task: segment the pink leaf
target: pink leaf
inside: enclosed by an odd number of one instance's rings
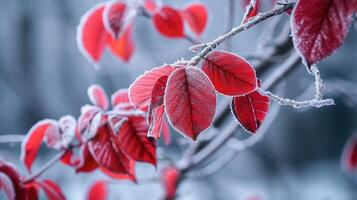
[[[109,107],[109,102],[106,94],[104,90],[101,86],[97,85],[92,85],[88,88],[87,92],[91,102],[95,105],[103,109],[103,110],[107,110]]]
[[[53,180],[46,179],[45,180],[39,181],[37,181],[37,184],[40,185],[44,192],[48,200],[65,200],[66,198],[63,193],[61,189],[58,184],[52,181]]]
[[[164,76],[169,76],[174,70],[176,68],[169,65],[164,65],[159,67],[151,69],[150,71],[146,72],[135,80],[132,84],[129,89],[129,98],[132,104],[137,108],[143,111],[147,111],[149,105],[151,100],[152,92],[153,89],[157,81]]]
[[[103,167],[115,173],[130,174],[130,160],[118,147],[115,143],[115,136],[108,124],[106,124],[99,128],[97,133],[95,137],[88,142],[89,149],[93,157],[98,164]]]
[[[357,135],[352,135],[348,140],[344,148],[343,154],[342,157],[342,164],[344,168],[348,171],[352,171],[357,169]]]
[[[85,142],[83,136],[86,135],[90,128],[93,121],[94,117],[102,111],[99,107],[90,105],[83,105],[81,109],[81,114],[78,120],[78,131],[80,134],[81,135],[77,136],[80,143]]]
[[[246,23],[248,21],[252,18],[256,16],[259,12],[260,8],[260,0],[252,0],[248,3],[250,4],[246,7],[246,11],[244,16],[243,19],[242,23]]]
[[[201,70],[191,67],[185,68],[178,68],[171,74],[168,80],[165,93],[165,110],[169,121],[174,128],[182,134],[195,140],[199,134],[210,126],[214,118],[216,106],[216,95],[213,86],[208,78]]]
[[[350,25],[353,19],[353,15],[357,10],[357,0],[298,0],[293,13],[291,22],[293,41],[294,45],[308,67],[318,62],[332,54],[335,50],[341,46],[346,37]]]
[[[105,181],[97,181],[91,185],[87,194],[87,200],[106,200],[108,197],[108,189],[107,185]]]
[[[80,164],[80,160],[77,158],[75,156],[73,152],[72,148],[66,150],[64,155],[62,157],[60,161],[65,165],[67,165],[71,167],[76,167]]]
[[[238,96],[233,98],[231,104],[231,109],[235,117],[242,126],[244,128],[249,132],[253,134],[258,130],[260,126],[263,122],[265,118],[269,108],[269,97],[261,94],[257,91],[242,96]]]
[[[257,80],[254,68],[243,58],[233,54],[227,52],[221,51],[214,51],[207,55],[202,65],[202,70],[205,72],[212,82],[216,90],[224,95],[235,96],[246,94],[255,90],[257,86]]]
[[[133,19],[136,14],[136,10],[126,4],[122,1],[114,1],[116,0],[109,2],[106,6],[103,12],[103,18],[104,26],[106,30],[114,39],[118,39],[122,33],[127,27],[130,23],[131,24]]]
[[[163,137],[164,143],[165,145],[169,145],[171,142],[170,129],[168,123],[167,124],[166,120],[163,120],[162,126],[161,129],[161,133]]]
[[[32,165],[37,156],[37,154],[48,130],[58,132],[57,123],[56,121],[47,119],[38,122],[30,129],[22,143],[21,160],[25,165],[28,171],[31,172]]]
[[[169,166],[165,168],[164,168],[161,173],[161,178],[163,185],[165,189],[165,199],[168,200],[174,200],[176,196],[177,185],[181,175],[180,171],[174,167]]]
[[[179,11],[173,8],[168,6],[164,6],[159,10],[156,11],[152,17],[154,25],[158,32],[167,37],[176,38],[180,38],[184,37],[184,30],[183,21],[182,19]]]
[[[116,40],[115,39],[111,37],[108,43],[111,51],[114,55],[126,62],[128,62],[132,56],[134,52],[135,48],[134,43],[132,36],[133,33],[132,32],[133,27],[132,25],[128,25],[121,36]]]
[[[206,26],[208,18],[208,12],[206,6],[202,3],[201,3],[195,2],[197,3],[192,3],[186,6],[185,7],[182,12],[184,18],[187,22],[192,31],[197,35],[195,36],[200,36],[204,30]]]
[[[126,89],[121,89],[117,91],[111,96],[111,101],[112,107],[115,107],[119,105],[120,104],[125,104],[130,103],[128,94],[128,90]]]
[[[157,6],[154,0],[144,0],[144,8],[150,13],[152,13],[156,11],[157,7]]]
[[[138,161],[147,162],[152,164],[156,166],[156,145],[155,141],[147,137],[147,127],[145,118],[140,116],[133,116],[128,118],[128,120],[124,121],[120,127],[119,126],[117,143],[120,147],[128,156],[134,160]]]
[[[103,19],[102,15],[107,2],[103,3],[99,3],[88,11],[81,19],[80,23],[77,29],[77,40],[78,46],[83,55],[96,65],[100,59],[102,55],[107,41],[110,36],[106,31],[103,23]]]
[[[0,191],[2,190],[7,198],[9,200],[15,200],[15,196],[16,196],[14,187],[11,181],[11,179],[4,174],[2,173],[0,173]]]

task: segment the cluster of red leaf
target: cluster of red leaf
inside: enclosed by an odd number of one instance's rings
[[[154,1],[149,0],[143,1],[143,5],[139,5],[121,0],[113,0],[108,2],[99,3],[87,12],[82,18],[77,31],[77,40],[80,51],[91,61],[96,65],[99,61],[105,48],[109,48],[115,56],[126,62],[130,59],[134,51],[133,32],[133,27],[134,19],[141,13],[151,18],[154,26],[158,32],[167,37],[176,38],[185,38],[184,22],[187,22],[188,26],[197,37],[202,34],[206,26],[208,17],[208,13],[204,4],[200,3],[189,4],[182,9],[177,9],[170,6],[157,6]]]
[[[15,167],[8,163],[0,159],[0,189],[4,191],[5,196],[10,200],[39,200],[39,193],[41,189],[49,200],[65,200],[65,197],[59,186],[51,180],[47,179],[40,180],[36,179],[32,180],[26,180],[26,178],[21,176]]]
[[[144,111],[148,111],[148,118],[158,119],[156,120],[149,120],[149,127],[162,127],[166,122],[166,118],[177,131],[190,138],[196,140],[197,136],[211,125],[214,118],[216,107],[216,91],[224,95],[233,96],[232,105],[232,111],[242,126],[254,134],[264,119],[269,105],[269,98],[257,92],[257,80],[254,68],[244,59],[236,55],[222,51],[213,51],[205,57],[201,69],[183,64],[165,65],[152,69],[141,76],[129,87],[129,95],[131,103],[138,109]],[[160,135],[155,136],[157,139]]]

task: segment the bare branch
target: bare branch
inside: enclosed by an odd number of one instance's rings
[[[1,135],[0,138],[0,143],[12,143],[17,142],[21,143],[25,137],[24,135]]]

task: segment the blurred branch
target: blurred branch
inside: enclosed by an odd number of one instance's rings
[[[22,142],[25,137],[24,135],[0,135],[0,143],[7,143]]]

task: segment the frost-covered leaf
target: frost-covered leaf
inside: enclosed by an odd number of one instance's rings
[[[45,136],[45,140],[48,147],[56,149],[67,149],[69,145],[73,140],[75,136],[76,128],[76,120],[73,116],[68,115],[61,118],[60,119],[58,123],[58,127],[56,127],[56,130],[50,131],[49,130]]]
[[[216,90],[224,95],[235,96],[246,94],[251,92],[255,90],[257,86],[257,80],[254,68],[243,58],[234,54],[223,51],[214,51],[207,55],[202,65],[202,70],[205,72],[212,82]]]
[[[127,28],[129,24],[131,24],[136,14],[136,9],[135,9],[131,6],[130,6],[123,1],[111,0],[106,6],[103,12],[103,18],[104,26],[106,30],[114,39],[118,39],[126,28]]]
[[[82,136],[86,134],[89,130],[94,117],[102,111],[99,107],[90,105],[85,105],[81,107],[81,114],[78,120],[78,132],[81,134],[77,136],[77,137],[80,143],[84,142]]]
[[[93,138],[88,142],[88,146],[91,153],[96,162],[101,166],[115,173],[130,174],[130,160],[119,148],[115,143],[115,136],[112,130],[107,123],[99,128],[97,133],[94,138]]]
[[[112,53],[119,58],[125,62],[128,62],[132,56],[135,50],[135,47],[134,42],[132,36],[133,25],[128,25],[121,36],[116,40],[114,38],[110,38],[108,42],[109,47]]]
[[[258,14],[260,9],[260,0],[251,0],[247,6],[246,7],[246,11],[244,16],[242,22],[245,23]]]
[[[196,36],[200,36],[205,29],[207,23],[208,17],[208,12],[207,8],[203,3],[195,2],[196,3],[192,3],[185,6],[182,12],[183,16],[185,20],[188,24],[191,29],[196,35]]]
[[[342,166],[348,171],[353,171],[357,169],[357,136],[356,134],[352,136],[349,138],[344,148],[343,154],[342,157]]]
[[[125,104],[130,103],[129,97],[128,94],[128,90],[126,89],[121,89],[117,91],[111,96],[111,101],[112,107],[115,107],[119,105],[120,104]]]
[[[80,147],[80,159],[78,164],[76,167],[76,173],[85,172],[90,172],[97,169],[99,165],[98,164],[93,157],[89,150],[89,149],[88,145],[85,144]]]
[[[127,154],[131,158],[136,161],[148,162],[156,166],[156,145],[155,141],[147,137],[147,133],[148,129],[145,118],[141,116],[132,116],[127,118],[129,119],[124,121],[119,128],[117,135],[117,139],[116,141],[121,150]]]
[[[170,200],[174,200],[176,196],[177,184],[180,178],[181,174],[179,170],[174,167],[170,166],[164,168],[161,173],[161,180],[163,184],[165,191],[165,199]]]
[[[0,174],[4,179],[0,179],[0,190],[7,190],[4,192],[9,193],[6,195],[13,196],[15,195],[15,200],[21,200],[26,198],[25,189],[22,185],[20,175],[15,167],[11,164],[6,162],[0,157]],[[7,184],[9,180],[11,182],[11,186]],[[12,189],[16,193],[12,194]],[[7,188],[2,188],[2,187],[6,187]]]
[[[0,191],[3,191],[5,195],[8,200],[15,200],[15,190],[13,185],[9,177],[8,177],[4,174],[0,172]]]
[[[231,104],[231,109],[234,116],[242,126],[245,129],[249,132],[253,134],[258,130],[260,126],[263,122],[267,114],[269,107],[269,97],[265,95],[260,94],[257,90],[253,92],[242,96],[233,97]]]
[[[108,98],[104,90],[101,86],[97,85],[92,85],[88,88],[87,93],[89,97],[89,98],[93,105],[97,106],[104,110],[107,110],[109,107],[109,103]]]
[[[38,185],[42,188],[48,200],[66,200],[66,198],[58,184],[53,181],[48,179],[43,179],[45,180],[37,181],[36,181]]]
[[[212,84],[206,75],[200,70],[193,67],[189,67],[185,68],[178,68],[171,74],[167,82],[165,94],[165,110],[169,121],[175,129],[184,135],[196,141],[197,136],[211,125],[215,114],[216,104],[216,95]]]
[[[308,67],[318,62],[332,54],[335,50],[341,46],[346,37],[350,25],[352,21],[352,16],[357,10],[357,0],[298,0],[293,13],[291,22],[293,41],[294,45]]]
[[[184,28],[183,21],[182,19],[179,11],[171,7],[167,6],[164,6],[160,8],[162,9],[156,11],[152,17],[154,25],[158,32],[167,37],[176,38],[180,38],[184,37]]]
[[[108,195],[109,191],[108,191],[109,189],[105,181],[95,181],[90,187],[87,193],[87,200],[104,200],[108,199]]]
[[[47,131],[54,132],[58,132],[58,126],[57,122],[53,120],[46,119],[38,122],[30,129],[22,143],[21,160],[24,164],[29,172],[31,172],[32,165],[37,156],[38,152],[46,134],[49,132]]]
[[[106,31],[103,22],[103,12],[108,2],[103,2],[105,3],[100,3],[96,5],[84,14],[77,29],[77,42],[79,49],[84,56],[90,61],[95,64],[99,61],[102,55],[108,39],[111,36]]]
[[[152,92],[153,89],[157,81],[161,78],[165,76],[168,76],[174,71],[175,67],[168,65],[164,65],[159,67],[151,69],[151,70],[146,72],[135,80],[129,88],[129,98],[132,104],[137,108],[143,111],[147,111],[151,100]]]

